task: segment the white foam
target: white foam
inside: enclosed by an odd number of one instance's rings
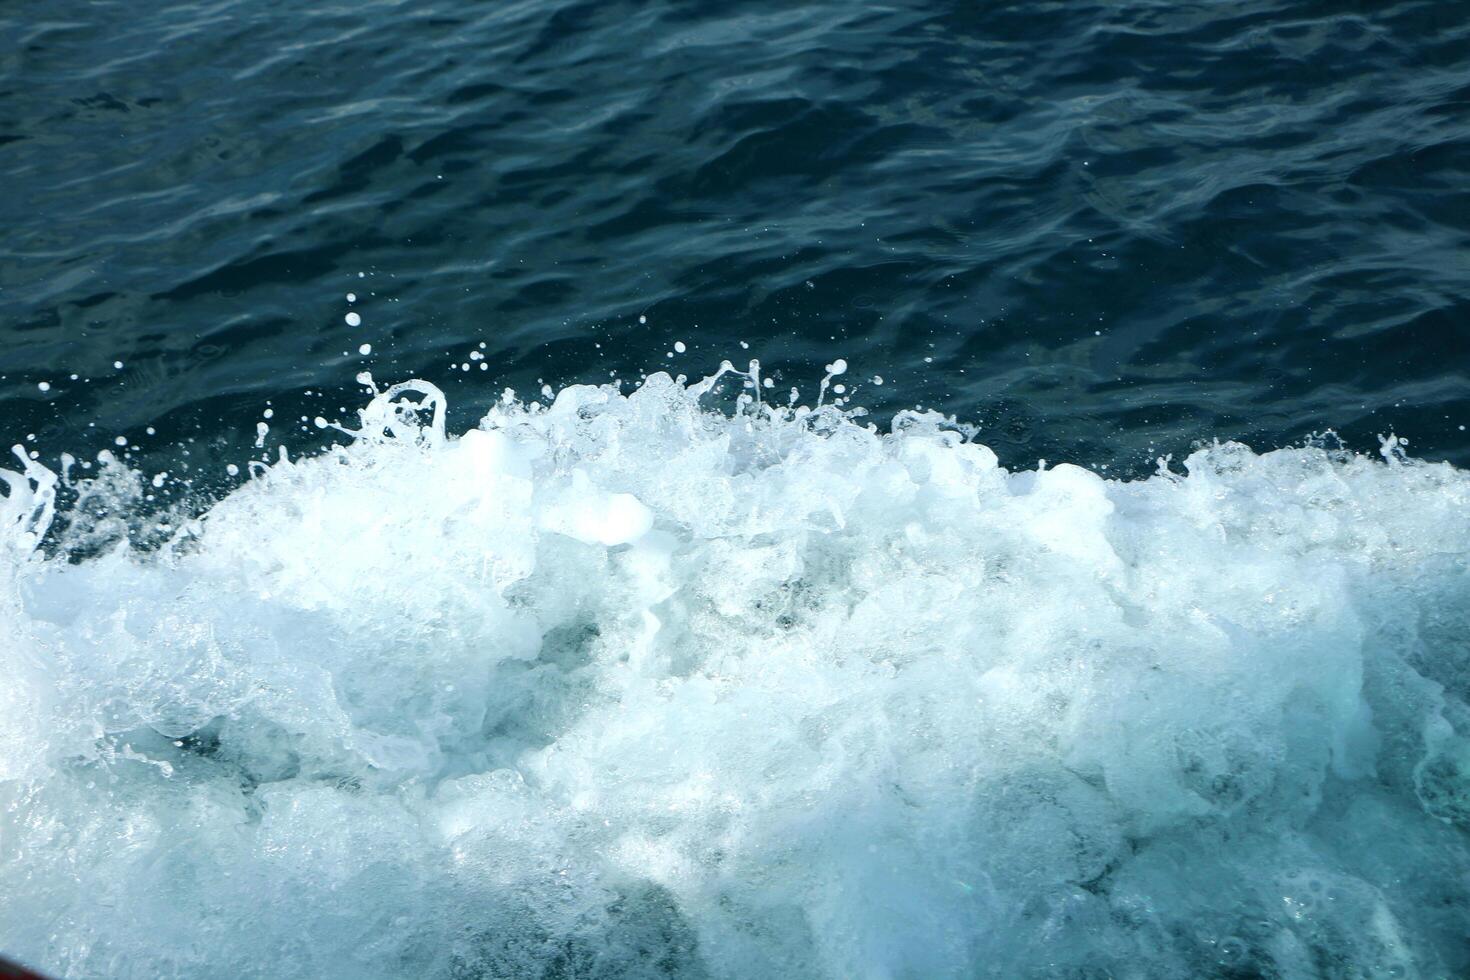
[[[58,974],[86,976],[912,976],[1465,975],[1470,813],[1470,529],[1466,473],[1409,460],[1390,442],[1381,461],[1306,448],[1257,455],[1238,445],[1213,446],[1149,480],[1118,483],[1071,465],[1014,473],[933,413],[903,413],[885,434],[836,409],[769,409],[746,394],[732,417],[700,405],[716,382],[684,388],[660,373],[626,397],[613,386],[564,388],[547,407],[502,399],[477,429],[457,438],[444,431],[445,395],[424,381],[378,390],[350,443],[312,459],[253,465],[253,478],[149,552],[102,546],[101,476],[52,529],[57,479],[20,452],[0,510],[0,949]],[[102,470],[118,488],[128,473],[109,459]]]

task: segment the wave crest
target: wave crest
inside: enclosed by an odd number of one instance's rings
[[[614,387],[567,387],[547,406],[506,398],[470,433],[445,433],[443,392],[417,381],[374,396],[351,443],[312,459],[275,462],[149,552],[118,546],[77,562],[38,549],[54,511],[56,477],[30,460],[6,479],[0,582],[0,948],[63,973],[166,976],[880,976],[1445,974],[1465,971],[1470,753],[1466,473],[1406,459],[1388,443],[1381,461],[1310,446],[1258,455],[1238,444],[1211,445],[1147,481],[1114,482],[1072,465],[1012,473],[949,419],[908,412],[886,434],[845,410],[763,406],[755,370],[732,414],[708,409],[721,377],[688,387],[660,374],[626,397]]]

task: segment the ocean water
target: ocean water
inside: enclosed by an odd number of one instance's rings
[[[555,2],[55,2],[0,11],[0,445],[18,447],[0,468],[0,954],[63,977],[1119,977],[1458,977],[1470,974],[1470,636],[1470,17],[1449,2],[604,4]]]

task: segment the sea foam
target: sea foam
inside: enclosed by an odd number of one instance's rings
[[[1380,460],[1314,446],[1256,455],[1240,444],[1213,445],[1149,479],[1122,483],[1069,464],[1016,473],[939,415],[904,412],[885,433],[845,410],[714,406],[715,387],[652,375],[637,391],[570,386],[546,406],[506,398],[470,433],[445,433],[443,394],[419,381],[376,394],[349,444],[308,459],[263,465],[206,513],[137,548],[102,532],[107,507],[57,506],[58,478],[22,453],[0,508],[0,951],[61,975],[84,977],[1434,977],[1470,974],[1470,530],[1468,474],[1403,458],[1390,441]]]

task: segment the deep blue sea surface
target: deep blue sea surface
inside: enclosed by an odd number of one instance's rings
[[[1470,463],[1470,103],[1470,20],[1456,2],[766,3],[369,2],[364,4],[55,2],[15,6],[0,16],[0,436],[8,443],[33,432],[47,452],[84,452],[145,428],[233,441],[270,398],[296,416],[320,414],[312,390],[337,405],[364,364],[386,379],[418,375],[450,387],[456,411],[473,420],[505,385],[523,391],[671,368],[694,376],[749,355],[809,386],[834,355],[887,383],[854,396],[879,415],[920,403],[977,423],[1006,463],[1048,459],[1151,469],[1153,456],[1219,437],[1272,449],[1332,427],[1359,449],[1394,429],[1422,456]],[[460,378],[455,367],[483,341],[490,369]],[[346,327],[349,290],[363,324]]]
[[[1470,5],[1462,0],[845,0],[352,0],[13,0],[0,6],[0,451],[0,565],[0,956],[75,978],[515,978],[1253,980],[1470,977]]]

